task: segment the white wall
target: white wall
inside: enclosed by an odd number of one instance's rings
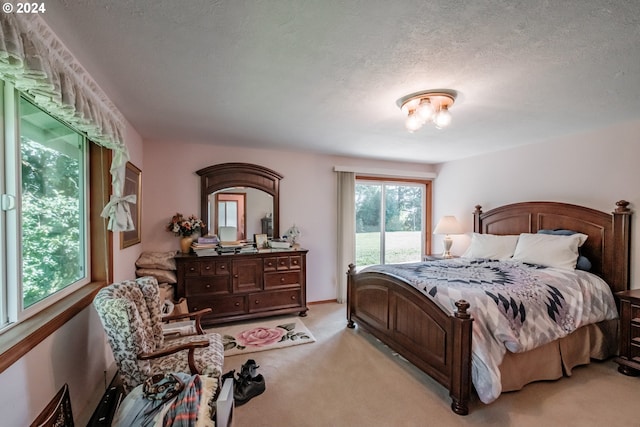
[[[91,304],[79,313],[8,368],[0,374],[0,426],[27,426],[32,422],[64,384],[68,383],[74,417],[77,425],[86,425],[106,387],[105,380],[110,381],[115,374],[114,360],[100,321],[94,308]],[[142,250],[142,245],[136,245],[120,251],[119,232],[113,235],[114,267],[114,281],[134,277],[135,268],[133,264]],[[127,125],[125,136],[132,162],[142,169],[142,140],[131,126]]]
[[[551,141],[447,163],[438,166],[438,176],[434,183],[434,221],[444,215],[455,215],[467,233],[473,230],[473,207],[479,203],[485,211],[504,204],[525,201],[560,201],[586,206],[606,212],[612,212],[615,208],[615,202],[622,199],[629,201],[635,213],[632,219],[632,288],[640,288],[640,284],[633,281],[638,277],[640,265],[638,246],[640,242],[640,227],[636,226],[640,207],[640,121],[623,124],[596,132],[557,139]],[[460,254],[467,248],[469,240],[468,235],[454,236],[453,254]],[[435,252],[442,251],[441,239],[437,236],[434,240]]]
[[[160,251],[177,250],[179,246],[178,238],[164,230],[171,217],[176,211],[187,215],[200,213],[200,178],[194,171],[219,163],[234,162],[254,163],[267,167],[283,175],[280,185],[280,230],[281,234],[295,223],[301,231],[300,243],[303,248],[310,249],[307,258],[307,298],[309,302],[336,299],[336,251],[337,215],[336,190],[337,182],[333,165],[347,165],[419,172],[433,172],[433,166],[427,165],[354,159],[307,153],[239,148],[202,143],[145,141],[145,169],[143,173],[143,219],[142,238],[144,251]]]

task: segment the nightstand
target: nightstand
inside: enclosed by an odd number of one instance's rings
[[[620,355],[615,360],[619,364],[618,371],[626,375],[635,376],[640,375],[640,289],[618,292],[614,295],[620,300]]]

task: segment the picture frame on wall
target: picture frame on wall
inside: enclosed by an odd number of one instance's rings
[[[269,247],[268,244],[268,235],[266,234],[254,234],[254,240],[257,249],[265,249]]]
[[[123,249],[132,246],[141,242],[141,170],[130,162],[127,162],[125,170],[124,188],[123,195],[136,195],[136,204],[129,204],[131,215],[134,225],[134,230],[121,232],[120,235],[120,248]]]

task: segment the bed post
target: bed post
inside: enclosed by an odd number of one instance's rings
[[[453,343],[452,370],[449,389],[452,400],[451,408],[457,415],[467,415],[469,411],[469,405],[471,390],[471,369],[472,325],[473,319],[468,311],[470,304],[464,300],[460,300],[455,303],[457,310],[452,320],[453,326]]]
[[[629,201],[621,200],[616,203],[616,209],[612,212],[613,216],[613,231],[614,241],[613,260],[612,272],[614,276],[614,281],[613,285],[617,291],[628,290],[630,287],[629,275],[630,261],[630,246],[629,242],[630,236],[630,223],[631,211],[628,207]]]
[[[354,276],[356,273],[356,267],[353,263],[349,264],[349,269],[347,273],[347,318],[348,322],[347,327],[352,329],[356,327],[351,317],[352,306],[351,305],[352,301],[352,297],[351,292],[352,294]]]
[[[474,229],[473,231],[477,233],[482,233],[480,222],[480,216],[482,213],[481,205],[476,205],[473,213],[474,217]]]

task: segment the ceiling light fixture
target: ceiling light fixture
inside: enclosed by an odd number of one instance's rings
[[[408,131],[412,133],[419,129],[427,122],[432,122],[436,128],[441,129],[449,125],[452,119],[449,109],[454,103],[458,92],[451,90],[440,89],[438,90],[430,90],[412,93],[397,100],[396,103],[407,117],[405,124]]]

